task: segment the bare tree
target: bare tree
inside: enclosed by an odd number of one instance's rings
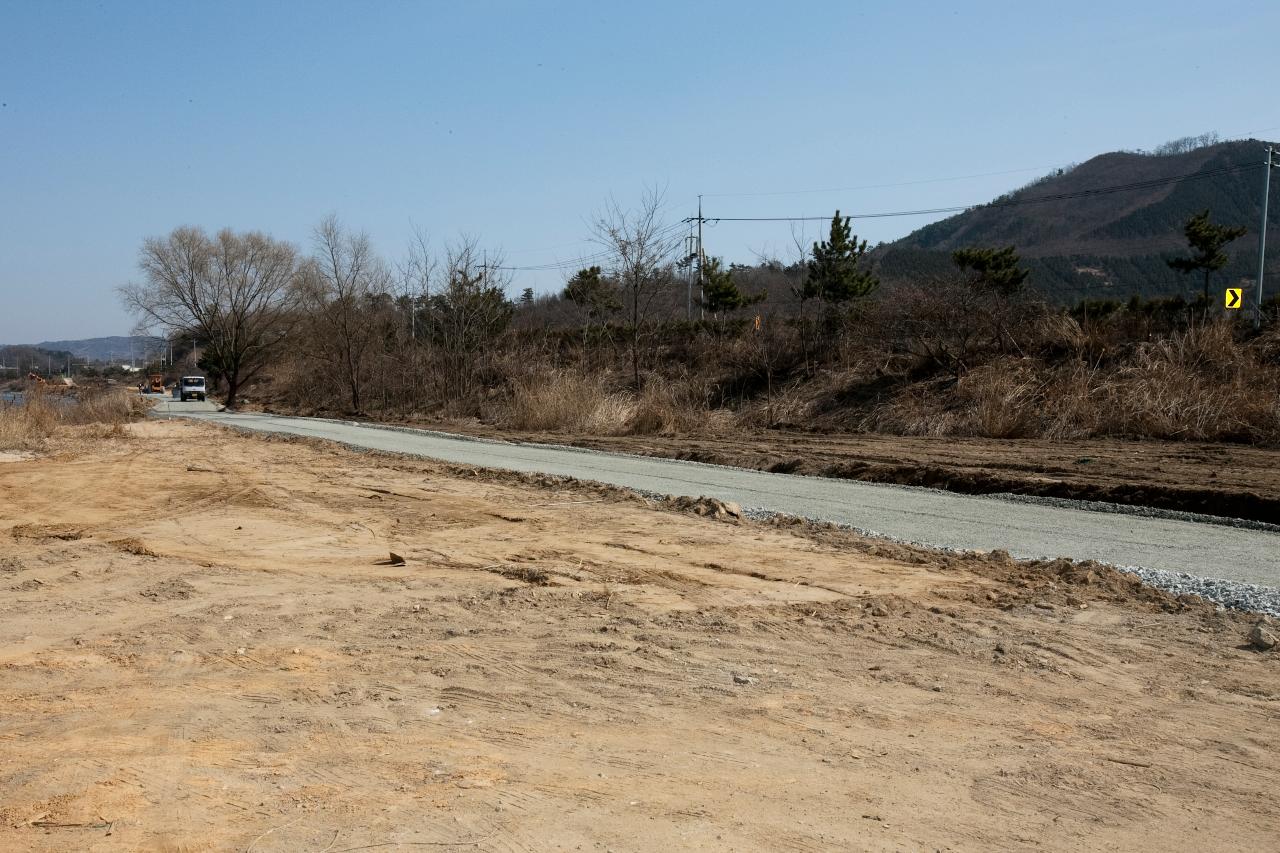
[[[980,278],[961,273],[940,275],[924,281],[895,288],[892,299],[880,301],[874,308],[867,327],[869,335],[880,339],[889,351],[904,353],[946,369],[957,379],[985,355],[992,353],[1021,352],[1026,338],[1040,326],[1044,305],[1038,300],[1021,295],[1008,296],[984,284]]]
[[[510,278],[500,255],[485,255],[482,260],[477,240],[465,237],[446,249],[442,280],[430,298],[427,325],[428,338],[436,349],[442,362],[445,393],[457,398],[470,391],[474,383],[480,357],[510,323],[515,305],[505,296]]]
[[[407,304],[409,336],[412,341],[417,341],[419,334],[418,323],[419,315],[426,305],[429,293],[437,273],[437,262],[431,251],[429,239],[424,231],[415,228],[414,234],[409,244],[405,258],[396,265],[396,283],[399,299]]]
[[[611,198],[594,224],[594,239],[613,254],[609,272],[621,289],[630,350],[634,385],[640,387],[641,344],[648,334],[655,300],[673,281],[672,265],[674,253],[680,239],[680,229],[664,225],[661,219],[663,193],[655,187],[645,191],[637,209],[627,211]]]
[[[124,306],[135,312],[147,327],[159,326],[168,331],[189,331],[199,338],[205,348],[203,362],[228,382],[227,408],[235,408],[238,390],[265,366],[291,329],[297,317],[295,279],[297,266],[296,251],[291,245],[257,232],[236,233],[226,228],[211,238],[200,228],[182,226],[166,237],[147,238],[140,252],[139,265],[146,281],[118,289]]]
[[[362,392],[370,375],[373,350],[382,339],[390,275],[386,266],[375,254],[366,234],[348,232],[338,219],[331,214],[314,229],[314,255],[302,266],[299,289],[309,330],[302,343],[305,353],[336,372],[347,392],[352,412],[362,412]]]

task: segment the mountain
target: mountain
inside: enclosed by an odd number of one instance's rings
[[[1032,271],[1031,281],[1045,294],[1064,303],[1092,297],[1126,299],[1131,295],[1162,296],[1199,293],[1199,281],[1168,268],[1167,259],[1186,252],[1182,228],[1189,217],[1208,207],[1214,222],[1248,227],[1248,234],[1227,246],[1230,264],[1216,276],[1215,286],[1245,284],[1251,291],[1256,269],[1265,142],[1254,140],[1192,145],[1204,139],[1172,142],[1153,152],[1112,152],[1043,178],[991,202],[924,227],[876,251],[880,276],[889,284],[950,270],[950,252],[965,246],[1014,246]],[[1280,210],[1280,173],[1277,169],[1268,234],[1265,292],[1273,296],[1280,288]]]
[[[120,363],[129,363],[131,359],[136,363],[144,363],[148,357],[161,353],[167,345],[165,339],[149,336],[114,336],[77,340],[46,341],[33,345],[37,348],[44,350],[70,352],[74,357],[94,361]]]

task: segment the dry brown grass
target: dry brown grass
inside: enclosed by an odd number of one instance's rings
[[[625,395],[608,392],[602,379],[566,371],[550,371],[525,376],[516,382],[509,399],[499,413],[498,418],[504,427],[524,431],[546,431],[579,434],[587,433],[611,435],[623,433],[631,412],[631,402]]]
[[[111,437],[122,434],[122,425],[140,416],[146,407],[134,394],[122,389],[104,390],[83,390],[70,397],[55,396],[48,392],[35,391],[21,404],[0,404],[0,451],[41,451],[49,448],[63,430],[70,428],[97,427],[96,437]]]
[[[696,379],[672,381],[653,376],[636,399],[628,427],[628,433],[648,435],[710,434],[721,431],[731,425],[733,418],[729,411],[710,409],[706,391]]]
[[[935,381],[908,386],[885,405],[868,412],[858,425],[865,430],[915,435],[958,435],[1003,438],[1083,438],[1109,436],[1208,441],[1280,442],[1280,368],[1270,359],[1267,340],[1242,343],[1227,322],[1201,324],[1138,346],[1104,364],[1078,357],[1062,363],[1029,358],[997,358],[951,383]]]
[[[651,434],[667,435],[711,431],[732,424],[732,414],[726,411],[713,411],[708,407],[705,393],[690,382],[675,382],[652,376],[640,394],[609,390],[605,379],[567,371],[549,371],[522,377],[514,386],[509,398],[497,413],[496,419],[503,427],[516,430],[602,435]]]

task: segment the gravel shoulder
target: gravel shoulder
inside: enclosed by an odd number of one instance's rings
[[[1246,644],[1256,619],[1157,591],[1102,565],[932,551],[790,519],[718,519],[709,501],[652,501],[592,483],[344,449],[324,442],[248,437],[192,421],[150,421],[62,456],[0,463],[0,788],[0,849],[252,849],[257,852],[415,846],[482,850],[611,849],[1166,849],[1172,836],[1197,849],[1269,849],[1279,820],[1275,703],[1280,700],[1280,657]]]

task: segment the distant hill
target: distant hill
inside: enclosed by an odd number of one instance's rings
[[[890,284],[950,269],[950,252],[960,247],[1014,245],[1032,270],[1032,281],[1041,291],[1061,302],[1075,302],[1082,298],[1120,298],[1197,293],[1199,283],[1168,268],[1166,260],[1184,251],[1183,225],[1190,216],[1208,207],[1215,222],[1246,226],[1250,232],[1227,247],[1232,261],[1216,278],[1220,287],[1253,278],[1256,272],[1257,232],[1261,211],[1262,164],[1266,143],[1253,140],[1193,146],[1185,139],[1152,152],[1106,153],[1068,170],[1055,173],[985,205],[929,225],[876,251],[881,277]],[[1268,237],[1267,294],[1280,290],[1280,210],[1272,209]],[[1092,190],[1134,184],[1126,191],[1089,194]],[[1280,208],[1280,193],[1272,192],[1272,208]],[[1273,190],[1280,190],[1280,169],[1276,172]],[[1172,179],[1185,175],[1198,177],[1174,183]]]
[[[27,345],[0,345],[0,380],[18,378],[30,371],[42,373],[55,373],[73,357],[68,351],[53,350]]]
[[[68,352],[77,358],[103,362],[126,363],[132,358],[136,363],[143,363],[149,354],[153,356],[163,351],[166,344],[165,339],[149,336],[112,336],[106,337],[76,340],[47,341],[33,345],[37,348],[44,350]]]

